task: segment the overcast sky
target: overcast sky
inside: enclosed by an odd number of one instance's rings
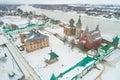
[[[26,3],[31,4],[86,4],[84,3],[91,4],[120,4],[120,0],[0,0],[0,3],[4,4],[2,3],[8,3],[6,4],[11,3],[9,4],[14,3],[23,3],[28,4]]]

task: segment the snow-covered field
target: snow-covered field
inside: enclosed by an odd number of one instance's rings
[[[22,18],[18,16],[5,16],[0,19],[5,23],[3,24],[15,24],[19,26],[19,27],[21,26],[24,27],[22,26],[28,23],[28,20],[26,18]]]
[[[80,61],[85,57],[86,57],[86,55],[78,51],[80,50],[78,49],[71,50],[71,47],[70,46],[66,44],[65,46],[64,43],[54,36],[50,34],[46,34],[49,36],[50,46],[42,49],[31,52],[29,54],[23,53],[22,53],[23,55],[30,64],[36,71],[40,76],[42,79],[43,80],[49,80],[51,76],[53,73],[57,76],[62,72],[63,72],[71,67]],[[51,64],[47,66],[46,67],[45,60],[46,56],[47,56],[51,49],[59,56],[59,61],[55,63]],[[73,78],[75,76],[74,74]],[[64,80],[63,78],[62,80]]]

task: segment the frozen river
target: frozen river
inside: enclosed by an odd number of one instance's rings
[[[100,17],[93,17],[87,16],[83,16],[82,19],[83,26],[87,26],[87,24],[90,30],[96,27],[96,26],[99,22],[100,29],[102,34],[108,34],[113,36],[118,35],[120,35],[120,21],[111,19],[108,19]]]

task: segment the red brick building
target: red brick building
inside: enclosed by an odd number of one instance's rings
[[[82,32],[84,33],[82,33],[80,38],[79,41],[82,48],[87,49],[91,49],[99,47],[101,45],[102,41],[101,32],[100,34],[99,26],[97,26],[95,30],[89,31],[88,26],[85,31]]]

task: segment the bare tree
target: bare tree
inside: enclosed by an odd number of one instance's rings
[[[63,39],[64,44],[68,41],[68,37],[66,36],[64,36]]]
[[[28,15],[28,22],[30,25],[32,18],[32,16],[30,15]]]
[[[74,48],[75,44],[75,40],[73,38],[70,42],[71,48],[72,50]]]

